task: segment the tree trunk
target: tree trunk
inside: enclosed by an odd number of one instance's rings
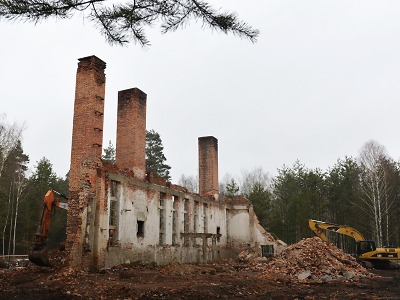
[[[12,200],[13,188],[12,190],[11,188],[9,197],[10,199],[10,223],[8,245],[8,255],[12,254],[11,253],[11,241],[13,225],[13,218],[14,206],[14,202]]]
[[[15,255],[16,243],[16,231],[17,227],[18,211],[21,195],[23,191],[24,187],[23,182],[23,178],[21,175],[23,174],[20,174],[19,178],[18,178],[16,194],[15,205],[14,227],[13,238],[13,255]]]
[[[5,241],[6,231],[8,223],[9,217],[10,217],[10,213],[11,195],[11,188],[10,188],[8,201],[7,206],[7,214],[5,222],[3,229],[3,234],[2,239],[3,237],[2,245],[3,249],[2,251],[3,257],[5,254]]]

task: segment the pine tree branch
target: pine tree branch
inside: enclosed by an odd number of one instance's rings
[[[248,38],[251,42],[255,42],[259,32],[237,18],[236,13],[221,13],[217,10],[212,9],[208,2],[196,0],[131,0],[126,3],[119,3],[106,6],[108,0],[0,0],[0,19],[31,21],[35,23],[52,17],[64,19],[71,18],[75,13],[90,10],[87,17],[97,25],[109,43],[122,45],[131,42],[138,42],[142,47],[150,44],[145,33],[145,29],[159,24],[161,28],[161,32],[166,33],[184,27],[191,20],[201,20],[203,25],[226,34],[231,33],[240,37]]]

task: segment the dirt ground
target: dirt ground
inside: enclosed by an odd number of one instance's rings
[[[49,256],[53,267],[49,268],[36,266],[29,262],[20,262],[18,266],[0,269],[0,299],[206,299],[380,299],[400,299],[400,270],[381,270],[367,269],[357,262],[355,258],[345,253],[332,244],[323,242],[320,238],[308,238],[291,245],[273,258],[260,258],[257,251],[245,250],[235,259],[229,259],[206,265],[174,264],[163,266],[135,263],[120,266],[98,272],[70,271],[65,264],[65,252],[55,251]]]
[[[183,265],[175,264],[166,266],[144,265],[136,265],[122,266],[96,273],[84,272],[72,272],[62,267],[45,268],[36,266],[29,263],[25,266],[4,269],[0,269],[0,299],[400,299],[400,270],[370,270],[371,276],[325,281],[318,279],[308,279],[302,280],[280,273],[266,271],[265,267],[268,262],[264,261],[252,262],[241,262],[237,260],[227,260],[215,264],[203,265]]]

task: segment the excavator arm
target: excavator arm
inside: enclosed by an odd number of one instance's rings
[[[29,252],[28,257],[31,262],[37,265],[44,266],[51,266],[48,259],[47,246],[47,238],[48,232],[50,228],[51,222],[52,217],[56,206],[63,209],[68,209],[68,204],[65,202],[69,199],[66,196],[54,190],[49,190],[44,197],[43,207],[40,221],[37,233],[35,235],[35,239],[32,248]],[[63,197],[63,200],[58,199]]]
[[[309,219],[309,225],[310,229],[314,231],[315,234],[323,240],[327,242],[328,242],[328,239],[324,231],[331,231],[348,236],[354,238],[356,242],[364,241],[365,240],[363,236],[360,232],[353,228],[345,225],[341,225],[325,222]]]
[[[364,266],[368,264],[365,262],[368,262],[374,266],[380,268],[398,268],[398,266],[390,263],[392,262],[389,261],[400,260],[400,248],[396,248],[392,247],[388,248],[376,248],[375,241],[369,240],[365,240],[363,236],[360,232],[353,228],[345,225],[339,225],[331,223],[314,220],[310,219],[309,224],[310,229],[314,231],[315,234],[323,240],[328,242],[328,238],[325,234],[325,231],[331,231],[351,237],[356,241],[356,256],[359,260],[364,262]]]

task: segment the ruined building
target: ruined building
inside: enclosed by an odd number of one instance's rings
[[[136,87],[118,92],[117,138],[116,143],[116,164],[107,164],[101,160],[103,140],[103,117],[105,90],[105,73],[106,63],[94,56],[79,59],[76,81],[69,188],[69,204],[66,245],[70,267],[75,268],[101,269],[127,262],[139,261],[163,264],[174,262],[188,263],[207,262],[236,255],[242,250],[250,247],[264,254],[279,251],[282,245],[260,226],[249,201],[243,198],[218,200],[218,140],[212,136],[198,138],[199,166],[199,194],[190,193],[184,188],[170,183],[152,174],[146,174],[145,158],[146,116],[146,107],[147,95]]]

